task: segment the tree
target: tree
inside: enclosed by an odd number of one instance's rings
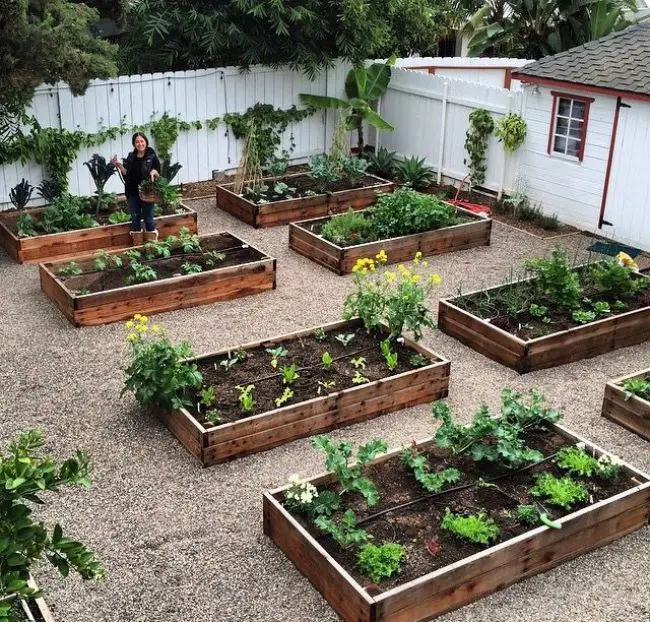
[[[625,9],[636,10],[635,0],[489,0],[472,17],[464,31],[472,34],[469,44],[469,53],[473,56],[485,55],[536,59],[561,52],[621,29],[630,24],[624,13]]]
[[[364,144],[363,123],[367,122],[377,129],[392,131],[393,127],[371,108],[371,104],[376,101],[385,93],[391,78],[391,67],[395,62],[394,55],[384,64],[374,63],[367,68],[362,65],[355,66],[349,72],[346,78],[345,87],[347,100],[332,97],[307,94],[300,94],[301,101],[307,105],[319,108],[341,109],[347,112],[346,125],[348,130],[356,130],[358,137],[358,154],[361,159],[364,152]]]
[[[356,62],[375,57],[388,57],[394,52],[402,55],[417,51],[425,54],[436,53],[438,40],[445,32],[440,5],[436,0],[226,0],[219,2],[208,0],[134,0],[127,12],[127,31],[123,43],[124,70],[144,72],[193,69],[228,65],[247,66],[255,64],[286,64],[312,75],[338,57]]]
[[[83,94],[91,78],[107,78],[117,74],[116,56],[117,48],[109,43],[94,39],[87,27],[98,19],[98,13],[84,4],[77,4],[63,0],[0,0],[0,125],[3,118],[20,116],[26,105],[31,101],[35,88],[42,83],[53,84],[62,80],[69,84],[74,94]]]

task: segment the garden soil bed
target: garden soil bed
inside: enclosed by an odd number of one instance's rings
[[[27,607],[32,617],[30,618],[24,611],[22,604],[18,603],[13,607],[12,612],[15,618],[19,622],[31,622],[32,618],[36,622],[56,622],[46,602],[41,596],[37,598],[30,598],[26,600]],[[38,587],[31,577],[28,582],[31,588],[38,589]]]
[[[193,359],[204,376],[204,385],[214,387],[217,398],[214,407],[221,413],[221,424],[210,424],[196,407],[169,412],[158,409],[157,414],[182,444],[206,466],[265,450],[297,439],[366,420],[390,412],[438,399],[448,394],[450,363],[433,352],[408,339],[398,346],[398,368],[389,372],[380,351],[379,341],[388,335],[367,335],[358,319],[325,325],[326,341],[315,340],[313,328],[209,354]],[[296,362],[300,378],[291,386],[294,396],[280,408],[273,401],[285,391],[281,376],[270,367],[271,356],[265,349],[282,346],[289,352],[280,360],[280,367]],[[243,412],[238,401],[237,385],[244,386],[254,384],[255,409],[249,414]],[[352,379],[357,372],[350,360],[365,357],[366,368],[358,371],[369,381],[363,384],[353,384]],[[245,361],[235,364],[227,373],[220,363],[237,352],[245,352]],[[322,368],[321,357],[326,350],[334,361],[329,371]],[[354,338],[346,347],[336,340],[338,334],[355,334]],[[423,366],[417,367],[410,363],[410,357],[416,353],[423,357]],[[334,386],[325,389],[321,383],[335,381]]]
[[[447,491],[427,497],[409,469],[402,465],[398,450],[376,460],[364,471],[378,487],[380,503],[370,509],[364,501],[346,506],[356,512],[358,526],[373,535],[376,543],[395,541],[404,545],[406,552],[405,562],[399,574],[375,586],[358,573],[355,554],[338,546],[332,539],[299,516],[294,515],[283,506],[285,487],[263,494],[264,531],[321,593],[345,621],[368,621],[415,622],[437,616],[615,540],[647,524],[650,513],[650,478],[628,465],[624,464],[615,480],[592,480],[589,485],[591,501],[574,511],[551,511],[550,516],[561,523],[561,529],[523,527],[513,515],[518,503],[529,503],[528,492],[536,473],[547,470],[559,476],[558,468],[547,461],[513,474],[493,465],[481,470],[469,457],[453,458],[437,449],[430,440],[414,444],[429,458],[433,472],[452,465],[463,470],[463,479]],[[438,526],[447,508],[456,513],[486,511],[500,526],[500,534],[496,543],[488,548],[460,541]],[[597,456],[607,453],[560,426],[552,425],[546,434],[529,435],[528,444],[550,457],[559,447],[580,441]],[[307,481],[320,488],[337,486],[334,474],[326,473]],[[499,488],[480,488],[471,486],[481,477],[496,484]],[[404,505],[420,498],[416,504]]]
[[[554,323],[551,327],[532,320],[524,325],[508,315],[498,315],[490,319],[483,319],[461,308],[456,302],[458,298],[441,299],[439,303],[438,328],[484,355],[521,373],[544,369],[595,356],[620,348],[644,342],[650,338],[650,287],[631,301],[628,310],[581,325],[560,319],[550,312]],[[499,292],[518,284],[514,283],[468,293],[461,297],[490,294],[493,298]],[[544,334],[537,336],[537,332],[543,330]]]
[[[31,264],[73,257],[101,249],[124,248],[131,246],[130,222],[118,224],[102,224],[98,227],[27,237],[18,237],[16,223],[19,213],[14,211],[0,215],[0,244],[14,261]],[[195,211],[181,204],[179,213],[155,217],[156,227],[161,238],[176,234],[185,227],[192,233],[197,233],[197,215]],[[36,221],[45,208],[36,208],[23,211],[30,214]]]
[[[650,402],[634,394],[626,400],[626,394],[622,387],[623,383],[633,379],[650,380],[650,368],[645,370],[624,376],[611,381],[606,384],[602,411],[602,416],[614,422],[639,435],[646,440],[650,441]]]
[[[452,226],[430,231],[351,246],[343,247],[324,239],[319,235],[323,225],[329,218],[315,219],[289,224],[289,245],[291,249],[340,275],[349,274],[359,258],[373,257],[382,250],[386,252],[388,259],[387,263],[392,264],[412,260],[418,251],[427,256],[468,249],[490,244],[492,220],[477,216],[459,207],[458,214],[468,221]]]
[[[312,196],[303,196],[260,204],[255,203],[233,192],[233,184],[218,185],[216,193],[217,207],[231,214],[256,228],[277,226],[300,220],[328,216],[346,211],[350,208],[360,210],[376,202],[377,194],[381,192],[391,192],[396,184],[368,174],[360,184],[351,186],[346,182],[339,182],[330,192]],[[316,189],[315,182],[308,173],[295,173],[278,180],[296,188],[298,193]],[[274,180],[266,179],[267,184]]]
[[[141,263],[154,269],[158,278],[150,282],[127,285],[126,280],[129,257],[122,251],[111,251],[110,256],[121,256],[124,268],[100,271],[95,268],[96,255],[76,258],[75,262],[83,273],[63,278],[59,272],[69,264],[65,261],[41,264],[39,268],[42,290],[75,326],[97,325],[128,319],[136,313],[158,313],[251,295],[275,288],[276,278],[276,261],[228,232],[199,237],[202,253],[183,253],[178,248],[169,258],[143,259]],[[186,263],[202,265],[203,271],[197,274],[182,274],[181,266]],[[218,251],[226,256],[212,266],[206,264],[208,251]],[[141,253],[145,247],[134,247]]]

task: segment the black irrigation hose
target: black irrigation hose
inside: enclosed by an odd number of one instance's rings
[[[454,492],[465,490],[479,485],[478,481],[463,485],[429,494],[410,501],[381,511],[364,518],[357,521],[357,526],[376,519],[388,513],[414,505],[426,500],[442,496]],[[534,468],[545,462],[549,461],[555,457],[558,453],[554,453],[537,462],[504,474],[483,481],[490,483],[501,480],[514,475]]]

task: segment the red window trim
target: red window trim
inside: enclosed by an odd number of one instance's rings
[[[590,105],[594,100],[594,98],[563,92],[554,91],[550,91],[553,98],[553,103],[551,120],[548,137],[547,152],[551,156],[553,153],[552,148],[557,115],[558,103],[559,98],[564,98],[585,102],[585,113],[580,140],[580,146],[578,154],[578,161],[582,162],[584,157],[584,153],[586,142],[589,117]]]

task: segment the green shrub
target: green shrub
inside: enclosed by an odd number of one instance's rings
[[[617,259],[613,259],[599,262],[591,267],[591,274],[594,281],[595,289],[606,297],[615,300],[624,300],[632,298],[635,294],[644,289],[648,286],[646,279],[634,278],[634,273],[630,268],[620,265]]]
[[[84,212],[87,203],[83,197],[78,197],[67,194],[63,194],[59,196],[46,208],[37,224],[40,229],[46,233],[56,233],[100,226],[90,215]]]
[[[373,222],[362,214],[350,208],[346,213],[332,217],[324,224],[320,232],[323,238],[337,245],[346,246],[369,242],[375,239]]]
[[[628,400],[634,395],[646,400],[650,400],[650,382],[644,379],[632,379],[623,383],[622,387],[625,392],[625,399]]]
[[[549,302],[550,306],[567,311],[579,308],[582,298],[582,290],[578,273],[569,265],[566,254],[562,249],[554,248],[550,259],[542,258],[527,261],[525,265],[537,277],[534,283],[544,300]]]
[[[372,221],[375,229],[376,239],[384,239],[423,232],[453,225],[457,223],[456,209],[452,206],[443,202],[434,195],[422,194],[409,188],[398,188],[393,194],[380,194],[375,205],[368,209],[368,216]]]
[[[401,183],[417,190],[425,188],[434,183],[435,179],[435,173],[432,167],[425,164],[425,158],[419,158],[413,156],[403,160],[397,167],[397,177]]]

